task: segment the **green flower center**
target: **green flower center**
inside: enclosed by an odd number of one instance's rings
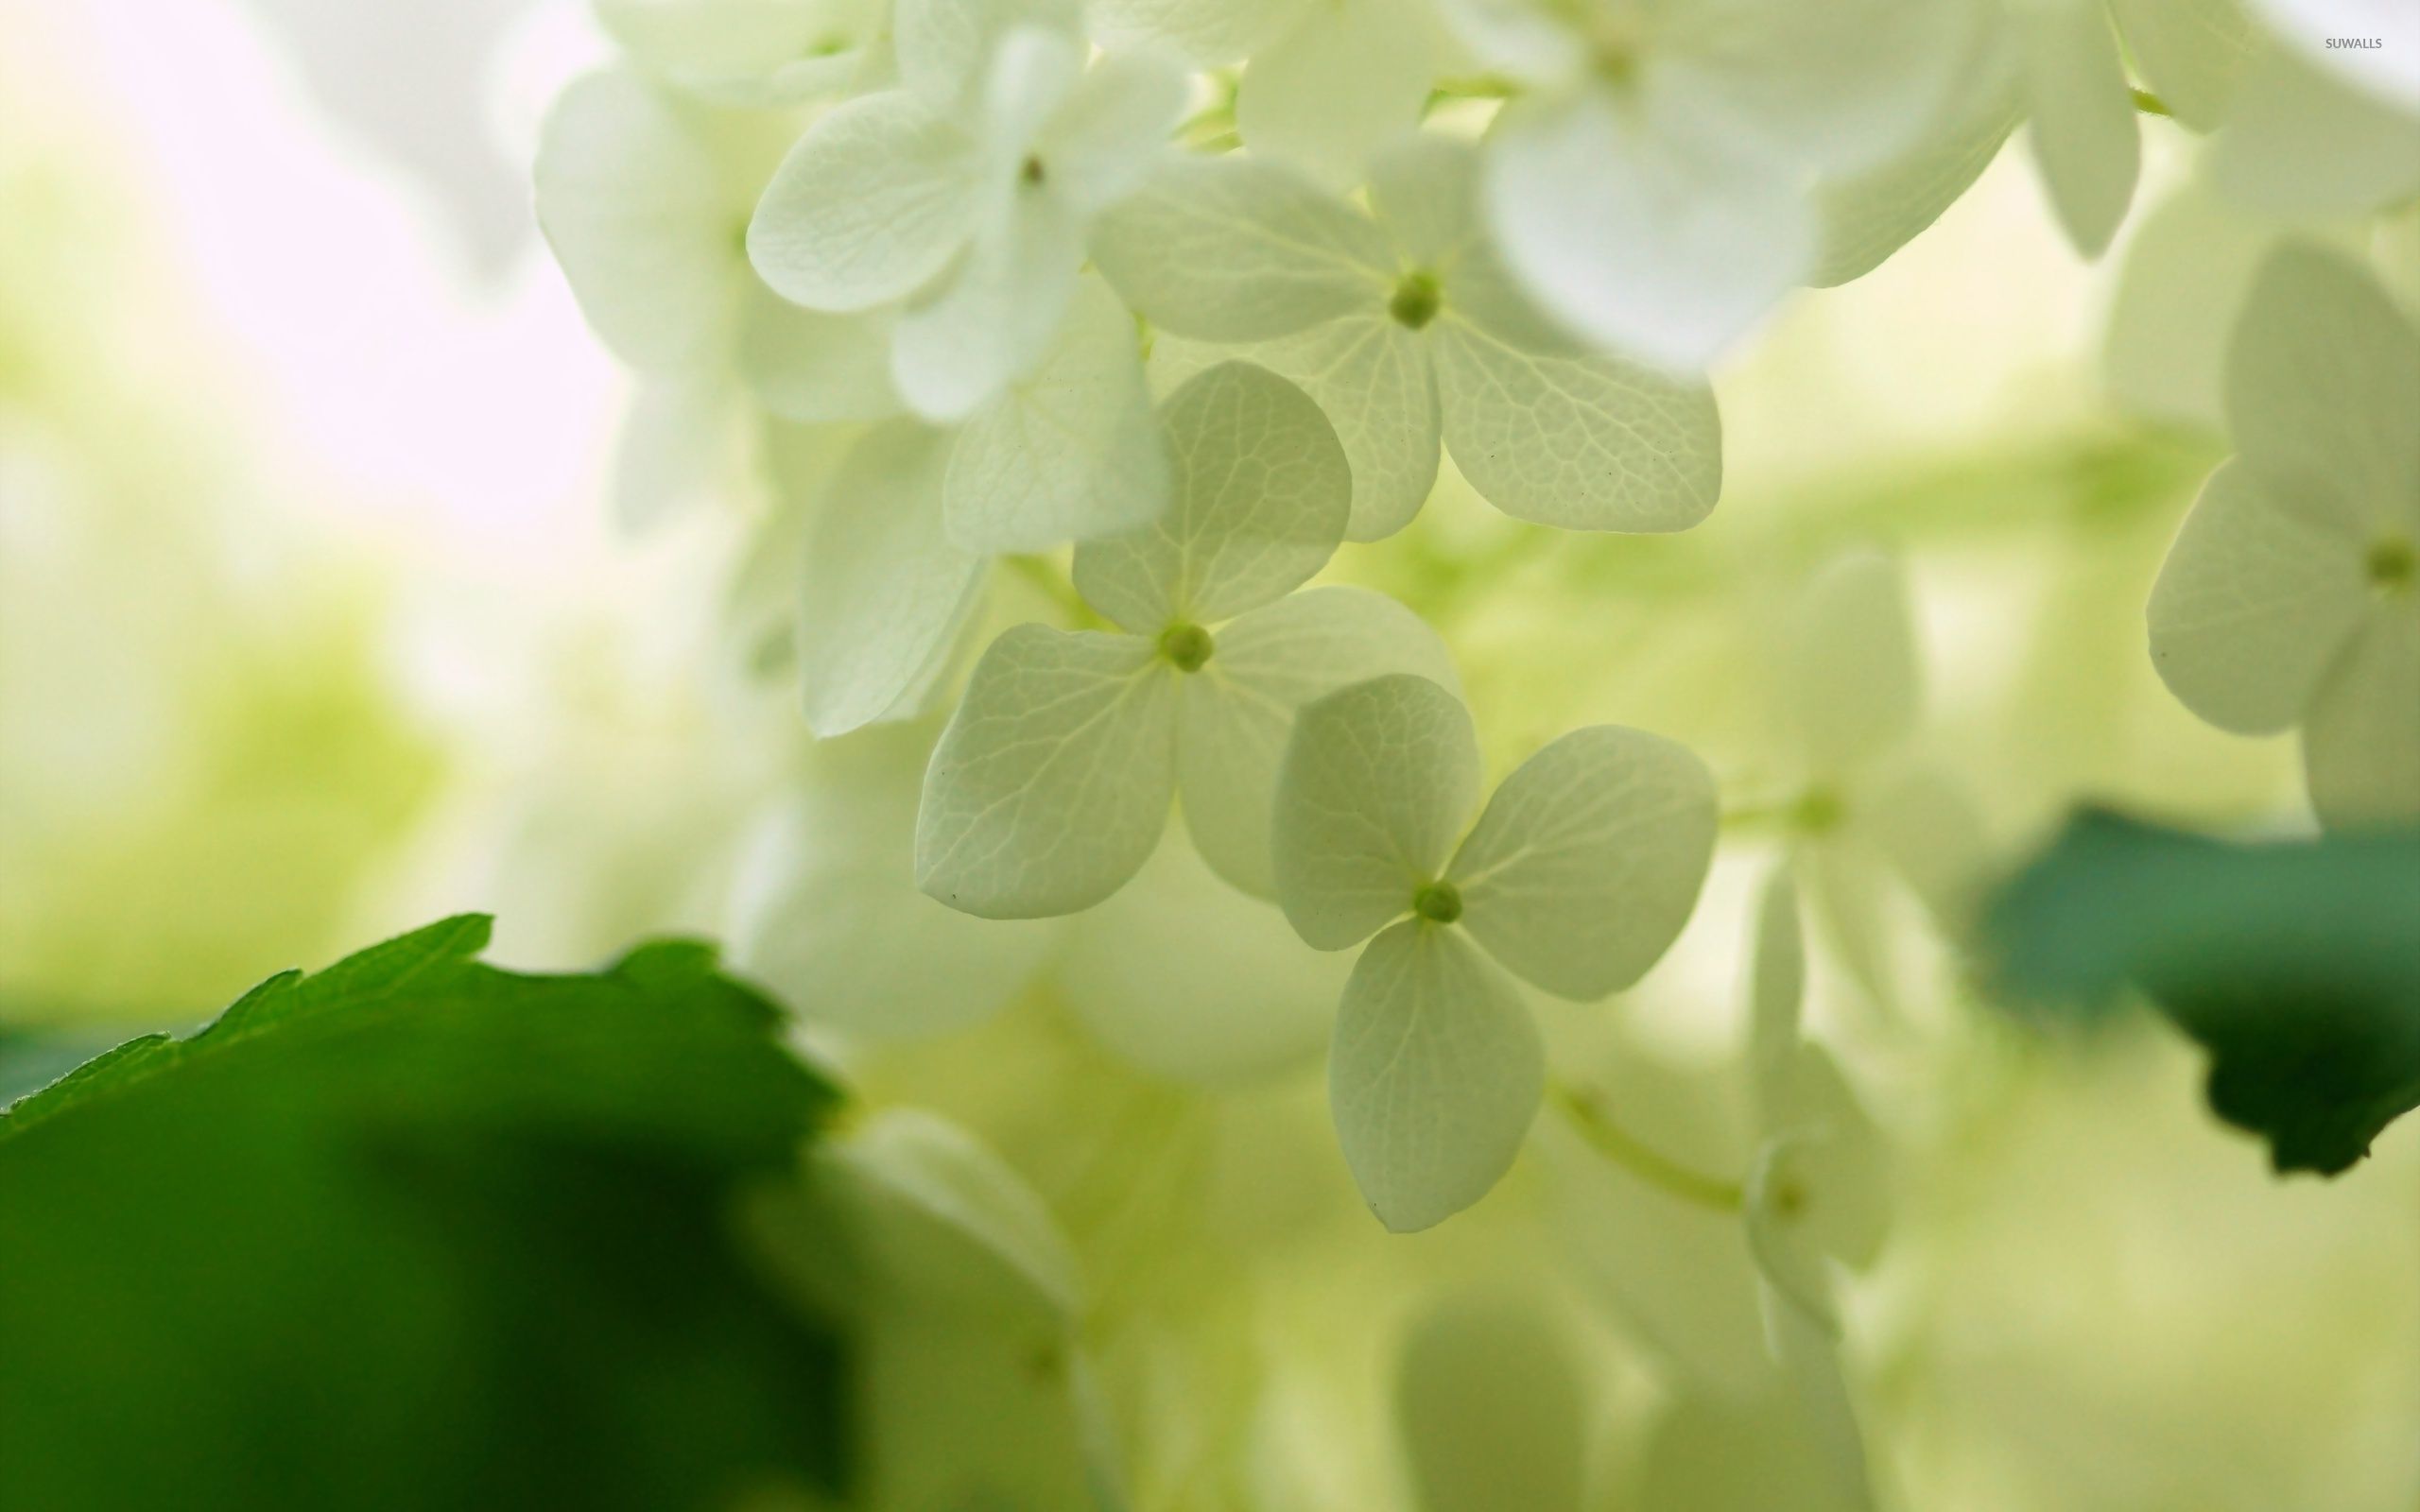
[[[1416,270],[1404,275],[1395,287],[1388,305],[1390,316],[1409,330],[1420,331],[1435,318],[1442,304],[1442,293],[1436,278],[1427,272]]]
[[[1038,185],[1044,182],[1046,176],[1046,165],[1038,155],[1028,155],[1024,159],[1020,170],[1020,176],[1026,184]]]
[[[2371,584],[2380,592],[2393,593],[2409,590],[2420,576],[2420,550],[2416,550],[2412,541],[2397,533],[2379,538],[2370,546],[2365,558],[2365,572]]]
[[[1463,906],[1459,891],[1450,882],[1441,880],[1422,885],[1414,892],[1411,910],[1421,919],[1439,924],[1451,924],[1461,918]]]
[[[1199,625],[1181,622],[1170,626],[1160,635],[1158,645],[1160,655],[1181,671],[1189,674],[1198,671],[1212,657],[1216,643],[1210,632]]]

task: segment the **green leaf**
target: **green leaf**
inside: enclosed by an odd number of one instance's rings
[[[318,973],[276,975],[191,1037],[150,1036],[112,1052],[0,1115],[0,1478],[26,1506],[231,1508],[554,1505],[628,1509],[722,1505],[752,1487],[838,1488],[844,1460],[840,1349],[830,1329],[777,1298],[733,1242],[725,1218],[742,1184],[786,1174],[834,1092],[778,1045],[775,1007],[718,973],[705,946],[654,945],[593,976],[521,977],[476,963],[489,920],[466,915],[399,938]]]
[[[2212,1054],[2208,1096],[2218,1115],[2268,1139],[2276,1169],[2339,1174],[2363,1156],[2381,1128],[2420,1103],[2420,830],[2372,831],[2307,841],[2230,844],[2098,811],[2080,814],[2048,850],[2002,886],[1986,918],[2002,988],[2017,1000],[2070,1005],[2070,1011],[2097,1019],[2129,984]]]

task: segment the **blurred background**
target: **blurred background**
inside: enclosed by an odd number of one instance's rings
[[[812,767],[786,679],[754,672],[727,606],[758,524],[746,508],[693,510],[643,532],[619,527],[608,500],[631,385],[586,329],[528,215],[527,164],[550,96],[607,51],[578,0],[0,1],[0,1044],[12,1091],[132,1031],[194,1024],[262,977],[463,909],[497,915],[494,962],[586,970],[648,935],[734,933],[751,849]],[[1620,718],[1689,739],[1734,792],[1757,786],[1772,609],[1794,575],[1846,545],[1881,541],[1908,561],[1927,638],[1927,755],[1958,772],[2010,855],[2084,798],[2215,826],[2305,830],[2291,739],[2242,740],[2201,725],[2158,685],[2143,645],[2141,607],[2176,524],[2224,442],[2201,423],[2215,350],[2180,335],[2146,371],[2106,356],[2134,248],[2086,266],[2060,239],[2019,155],[2008,152],[1937,227],[1867,280],[1804,299],[1717,378],[1727,432],[1725,501],[1706,527],[1668,541],[1557,539],[1486,511],[1451,476],[1417,528],[1339,566],[1413,603],[1449,637],[1497,762],[1579,722]],[[2083,1056],[2036,1045],[1978,1017],[1908,927],[1923,1064],[1880,1058],[1875,1087],[1909,1153],[1893,1277],[1863,1321],[1875,1435],[1915,1506],[1979,1511],[2420,1508],[2420,1121],[2406,1120],[2343,1181],[2283,1181],[2202,1107],[2196,1054],[2149,1026]],[[932,1105],[981,1134],[1042,1194],[1094,1272],[1124,1278],[1116,1307],[1167,1325],[1150,1360],[1107,1351],[1131,1436],[1153,1446],[1140,1506],[1388,1506],[1393,1452],[1379,1446],[1402,1319],[1451,1288],[1538,1288],[1530,1162],[1467,1221],[1408,1241],[1382,1235],[1352,1198],[1326,1136],[1316,1059],[1241,1093],[1202,1093],[1107,1057],[1037,1004],[965,1036],[879,1054],[838,1045],[869,1102]],[[1558,1055],[1624,1052],[1646,1108],[1737,1047],[1739,941],[1761,859],[1753,842],[1726,852],[1690,933],[1610,1024],[1564,1013]],[[2148,202],[2184,183],[2186,140],[2150,122]],[[1819,975],[1817,1013],[1854,995]],[[1616,1358],[1607,1400],[1641,1387]]]

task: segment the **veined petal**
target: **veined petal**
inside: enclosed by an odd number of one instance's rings
[[[1476,732],[1467,710],[1451,691],[1423,678],[1399,673],[1356,684],[1303,707],[1280,765],[1271,843],[1276,896],[1298,934],[1317,950],[1345,949],[1409,910],[1415,890],[1440,875],[1449,850],[1478,802],[1481,772]]]
[[[1344,990],[1330,1053],[1329,1095],[1340,1144],[1364,1198],[1388,1228],[1402,1233],[1428,1228],[1477,1201],[1499,1179],[1520,1148],[1544,1091],[1544,1056],[1536,1026],[1510,981],[1452,929],[1407,919],[1383,932],[1364,950]]]
[[[1324,1049],[1351,963],[1342,955],[1305,951],[1275,908],[1240,894],[1212,872],[1184,839],[1172,837],[1162,844],[1132,883],[1076,923],[1055,978],[1073,1013],[1111,1050],[1154,1075],[1193,1084],[1229,1086],[1293,1068]]]
[[[1801,170],[1746,143],[1704,135],[1647,134],[1599,90],[1558,104],[1516,100],[1499,115],[1488,148],[1484,186],[1488,216],[1507,261],[1543,307],[1594,340],[1677,371],[1699,372],[1799,284],[1814,264],[1816,227]]]
[[[1156,46],[1173,47],[1197,65],[1207,67],[1233,62],[1252,55],[1280,35],[1299,14],[1299,6],[1285,0],[1092,0],[1091,18],[1098,41],[1112,47]]]
[[[589,322],[615,353],[637,368],[661,370],[700,367],[719,360],[729,343],[746,273],[735,241],[746,206],[734,203],[712,143],[688,129],[682,112],[631,73],[608,72],[587,76],[567,88],[547,116],[534,168],[536,216]]]
[[[2291,242],[2272,254],[2258,273],[2229,346],[2225,374],[2226,416],[2244,465],[2282,503],[2349,527],[2366,547],[2374,531],[2420,532],[2420,335],[2367,273],[2336,253]]]
[[[1080,215],[1088,218],[1131,193],[1144,179],[1181,118],[1186,99],[1186,77],[1175,64],[1156,53],[1108,54],[1094,61],[1047,127],[1036,148],[1062,192]]]
[[[2263,43],[2241,9],[2232,0],[2110,0],[2111,9],[2129,52],[2148,86],[2179,120],[2197,130],[2208,131],[2221,125],[2238,77]]]
[[[1299,388],[1259,367],[1231,361],[1192,377],[1166,401],[1160,412],[1175,475],[1173,505],[1153,523],[1135,531],[1084,541],[1072,564],[1075,585],[1092,606],[1137,634],[1156,634],[1176,621],[1213,624],[1281,596],[1324,567],[1342,536],[1352,499],[1351,469],[1327,420]]]
[[[890,377],[892,312],[887,309],[835,314],[806,309],[779,298],[752,276],[737,355],[739,371],[758,403],[780,419],[804,423],[872,421],[898,415],[904,406]]]
[[[1641,730],[1601,725],[1574,731],[1547,745],[1506,778],[1446,872],[1461,896],[1463,924],[1500,963],[1541,988],[1576,1001],[1595,999],[1634,984],[1664,954],[1688,919],[1711,861],[1717,819],[1715,786],[1703,763],[1684,746]]]
[[[1222,626],[1210,661],[1181,685],[1177,771],[1186,824],[1203,859],[1231,885],[1265,899],[1274,892],[1270,854],[1271,817],[1278,770],[1298,708],[1338,689],[1390,673],[1410,673],[1451,689],[1460,686],[1444,645],[1422,619],[1389,597],[1354,587],[1331,586],[1296,593]]]
[[[2359,541],[2280,505],[2241,461],[2230,461],[2209,480],[2172,546],[2149,600],[2147,616],[2152,662],[2170,691],[2199,716],[2222,729],[2244,734],[2272,733],[2295,724],[2360,616],[2366,593]]]
[[[1102,215],[1092,231],[1091,249],[1096,264],[1129,304],[1152,323],[1182,335],[1228,342],[1260,340],[1286,335],[1353,312],[1383,307],[1396,272],[1390,249],[1374,226],[1328,192],[1274,163],[1236,157],[1168,156],[1153,168],[1136,191]]]
[[[1033,369],[1055,337],[1075,291],[1082,258],[1082,235],[1070,209],[1050,190],[1022,185],[1009,198],[1000,221],[978,229],[963,259],[928,299],[910,304],[896,322],[892,350],[892,380],[911,408],[937,424],[964,420]]]
[[[2089,257],[2104,251],[2131,202],[2140,158],[2139,131],[2126,77],[2101,0],[2030,0],[2011,9],[2010,19],[2021,65],[2032,150],[2053,206],[2072,243]]]
[[[1841,554],[1818,571],[1803,588],[1778,648],[1777,692],[1805,747],[1809,769],[1820,780],[1838,781],[1906,740],[1915,728],[1921,698],[1921,672],[1908,586],[1897,561],[1877,550],[1857,549]]]
[[[810,308],[841,312],[863,309],[904,297],[925,284],[957,256],[975,226],[981,153],[968,136],[901,91],[888,91],[846,102],[819,118],[789,152],[767,186],[747,232],[748,255],[761,277],[778,295]]]
[[[1596,1414],[1566,1343],[1571,1320],[1548,1314],[1548,1296],[1460,1296],[1432,1310],[1414,1327],[1397,1369],[1394,1400],[1399,1435],[1407,1452],[1421,1507],[1427,1512],[1582,1512]]]
[[[1031,918],[1080,912],[1115,892],[1139,869],[1162,836],[1173,793],[1174,687],[1150,641],[1123,635],[1068,633],[1028,623],[1003,633],[981,659],[928,766],[916,839],[916,881],[926,893],[961,911],[992,919]]]
[[[2303,730],[2304,765],[2311,803],[2323,823],[2331,829],[2347,830],[2420,820],[2420,614],[2407,588],[2403,601],[2378,607],[2319,684]]]
[[[2223,193],[2251,208],[2289,217],[2318,218],[2366,215],[2420,196],[2420,111],[2395,107],[2349,84],[2335,71],[2287,47],[2270,44],[2257,55],[2238,83],[2223,126],[2211,142],[2209,166],[2212,180]]]
[[[946,521],[951,539],[968,550],[988,553],[1035,552],[1073,539],[1141,527],[1167,508],[1173,489],[1172,471],[1144,374],[1133,323],[1126,311],[1096,278],[1080,282],[1067,319],[1035,369],[974,415],[961,429],[952,451],[945,481]]]
[[[1416,126],[1431,82],[1433,44],[1423,10],[1396,0],[1344,0],[1312,7],[1300,24],[1272,44],[1254,53],[1238,87],[1235,111],[1239,133],[1250,151],[1295,163],[1310,177],[1336,191],[1350,190],[1362,182],[1373,155],[1390,137]]]
[[[810,729],[827,737],[913,711],[900,706],[945,664],[983,585],[983,560],[950,545],[942,527],[942,486],[949,438],[910,421],[892,421],[875,429],[857,444],[816,507],[802,583],[798,640],[805,715]]]

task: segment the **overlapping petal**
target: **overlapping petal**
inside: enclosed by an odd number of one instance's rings
[[[926,284],[957,257],[978,221],[980,150],[957,126],[927,109],[908,92],[893,90],[849,100],[820,118],[797,143],[768,183],[746,232],[749,258],[766,283],[784,298],[811,308],[838,312],[859,310],[903,298]]]
[[[2381,606],[2316,688],[2303,732],[2304,762],[2310,801],[2323,822],[2332,829],[2357,829],[2420,820],[2420,606],[2407,587],[2403,601]]]
[[[2024,85],[2032,150],[2055,211],[2073,243],[2089,257],[2104,250],[2130,204],[2141,160],[2135,107],[2102,0],[2026,0],[2011,9],[2010,18]]]

